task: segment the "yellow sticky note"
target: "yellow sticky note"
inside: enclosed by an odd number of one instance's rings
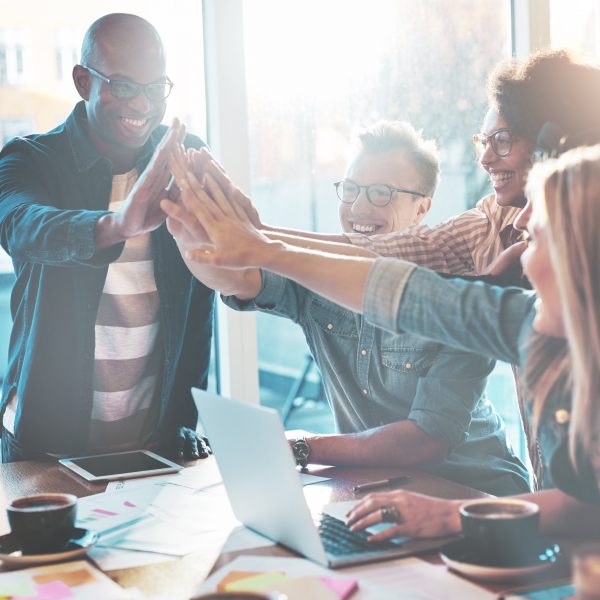
[[[252,591],[259,592],[268,588],[272,588],[274,585],[288,580],[288,576],[282,573],[274,572],[265,572],[247,578],[241,579],[231,583],[226,586],[226,591],[231,592]]]

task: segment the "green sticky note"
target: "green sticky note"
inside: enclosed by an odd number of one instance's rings
[[[36,596],[36,589],[32,581],[26,576],[25,577],[16,579],[10,574],[7,574],[8,576],[5,583],[0,576],[0,598],[10,598],[14,596]]]
[[[260,573],[253,576],[236,581],[226,586],[226,591],[231,592],[237,592],[248,591],[259,592],[271,587],[276,584],[288,580],[288,576],[284,574],[275,572],[267,572],[263,573]]]

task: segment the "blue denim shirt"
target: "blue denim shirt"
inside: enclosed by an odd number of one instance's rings
[[[325,390],[334,415],[338,431],[342,433],[356,432],[407,419],[412,421],[428,435],[447,441],[451,450],[442,465],[430,470],[439,475],[494,494],[507,494],[528,491],[527,471],[507,446],[504,427],[484,393],[486,378],[493,367],[493,361],[454,350],[411,334],[393,334],[367,324],[362,317],[335,304],[282,277],[262,271],[263,283],[261,293],[252,301],[241,301],[234,297],[222,298],[227,305],[238,310],[258,310],[289,318],[301,326],[315,360],[321,371]]]
[[[11,394],[16,391],[19,401],[15,424],[15,438],[27,458],[43,452],[76,453],[84,451],[88,438],[92,404],[96,315],[109,263],[117,259],[123,248],[123,243],[99,252],[95,247],[95,223],[107,210],[112,182],[112,164],[97,151],[87,135],[85,106],[81,101],[64,123],[49,133],[14,139],[5,146],[0,154],[0,242],[13,260],[16,278],[11,298],[12,330],[0,409],[4,409]],[[163,225],[151,234],[155,275],[160,301],[160,325],[164,355],[158,429],[154,441],[164,441],[177,426],[196,426],[196,413],[190,391],[192,385],[206,385],[212,327],[213,293],[190,275],[171,236]],[[166,128],[162,126],[156,129],[140,153],[137,165],[138,173],[143,171]],[[197,147],[204,145],[199,138],[188,136],[185,143]]]
[[[475,352],[514,364],[523,365],[535,313],[535,293],[518,288],[500,288],[477,282],[443,278],[433,272],[402,260],[378,259],[369,272],[365,288],[364,303],[364,317],[368,322],[391,331],[418,334],[465,351]],[[536,440],[542,464],[542,488],[554,487],[550,467],[552,455],[566,434],[568,427],[559,417],[561,409],[570,412],[571,400],[555,393],[549,397],[540,420]],[[531,411],[531,403],[526,403],[527,410]]]

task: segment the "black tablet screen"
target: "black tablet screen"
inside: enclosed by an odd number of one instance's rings
[[[96,477],[100,477],[123,473],[140,472],[151,470],[170,468],[168,465],[142,452],[126,453],[82,458],[71,461]]]

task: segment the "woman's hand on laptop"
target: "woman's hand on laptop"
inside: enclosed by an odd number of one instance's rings
[[[461,533],[461,524],[458,509],[464,500],[449,500],[436,498],[420,494],[398,490],[394,491],[368,494],[349,511],[347,523],[353,531],[358,531],[381,522],[389,520],[389,514],[395,517],[396,523],[383,531],[369,537],[369,541],[375,542],[402,536],[421,538],[439,537]]]

